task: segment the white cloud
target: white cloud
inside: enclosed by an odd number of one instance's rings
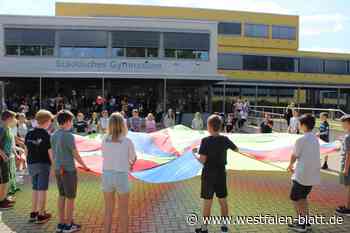
[[[342,31],[345,27],[345,25],[349,19],[350,18],[342,14],[336,13],[333,14],[321,14],[313,15],[301,16],[301,29],[300,27],[301,36],[318,36],[324,33],[336,33]]]

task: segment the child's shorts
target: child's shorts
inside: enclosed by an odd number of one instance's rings
[[[296,181],[295,180],[291,181],[293,182],[290,194],[290,199],[293,201],[298,201],[303,199],[307,199],[308,196],[312,189],[312,186],[306,186],[302,185]]]
[[[202,175],[201,182],[201,198],[209,200],[209,199],[213,199],[214,195],[215,194],[217,198],[226,198],[228,194],[227,194],[226,173],[227,172],[222,172],[224,173],[216,174],[210,174]]]
[[[62,172],[59,170],[57,170],[55,171],[56,175],[56,180],[59,193],[60,196],[63,197],[70,199],[74,199],[76,197],[77,191],[77,181],[78,183],[77,172],[75,171],[66,171]]]
[[[5,160],[0,159],[0,184],[5,184],[9,182],[9,160],[3,161]]]
[[[121,172],[113,171],[107,170],[109,171],[103,171],[102,180],[102,188],[103,192],[113,192],[124,193],[128,193],[130,189],[130,186],[128,178],[128,173],[126,172]]]
[[[49,181],[51,165],[47,164],[35,163],[37,164],[28,164],[28,171],[32,178],[32,189],[36,191],[47,191],[49,186]]]

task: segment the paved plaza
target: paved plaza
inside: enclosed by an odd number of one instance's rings
[[[185,233],[194,232],[194,227],[186,224],[186,215],[193,212],[200,213],[200,202],[199,198],[200,184],[200,178],[197,177],[187,181],[169,184],[148,184],[135,180],[131,181],[133,186],[131,197],[130,218],[130,232],[135,233]],[[288,198],[290,185],[289,174],[285,172],[273,171],[229,171],[228,176],[229,196],[228,201],[232,215],[242,216],[271,215],[291,216],[295,213]],[[54,232],[57,214],[56,207],[57,190],[53,180],[49,190],[48,209],[55,216],[51,221],[43,225],[33,225],[27,223],[31,205],[31,192],[28,178],[20,191],[16,196],[17,203],[14,209],[2,212],[0,229],[1,233],[17,232],[22,233],[35,233]],[[93,175],[80,173],[80,181],[76,206],[76,214],[75,221],[83,225],[82,232],[89,233],[97,233],[103,231],[103,198],[100,188],[100,178]],[[338,184],[338,179],[335,175],[323,173],[322,178],[322,185],[314,189],[311,196],[311,213],[326,216],[334,216],[334,207],[345,202],[345,195],[343,187]],[[287,225],[230,225],[231,232],[254,233],[266,232],[273,233],[279,232],[283,233],[288,232]],[[346,218],[343,225],[317,225],[313,227],[313,232],[331,233],[350,232],[350,218]],[[219,208],[216,202],[213,208],[213,215],[219,215]],[[218,232],[218,226],[210,226],[210,232],[214,233]],[[117,229],[117,215],[114,219],[115,224],[113,227]]]

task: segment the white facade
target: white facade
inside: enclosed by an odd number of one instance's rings
[[[218,80],[223,80],[222,76],[217,74],[217,23],[213,22],[165,19],[105,17],[61,17],[5,16],[0,16],[0,77],[39,77],[48,78],[52,77],[59,78],[63,77],[98,78],[102,77],[115,78],[143,78],[162,79],[166,78],[173,79]],[[56,40],[55,51],[55,56],[46,57],[26,56],[5,56],[4,28],[57,29],[92,30],[119,30],[148,31],[187,32],[210,33],[210,39],[209,58],[207,61],[199,60],[164,58],[161,54],[159,58],[129,58],[125,57],[121,58],[116,57],[104,58],[62,58],[57,55],[58,44]]]

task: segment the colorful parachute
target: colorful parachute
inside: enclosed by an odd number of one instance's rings
[[[209,134],[205,131],[196,131],[184,126],[176,126],[150,134],[129,132],[128,136],[134,143],[137,153],[138,159],[130,175],[135,178],[150,183],[163,183],[174,182],[192,178],[200,174],[202,166],[194,157],[192,153],[192,149],[199,146],[201,139]],[[228,154],[228,160],[227,169],[238,170],[279,170],[284,169],[290,157],[294,143],[302,135],[297,135],[278,133],[272,134],[226,134],[239,148],[240,153],[236,153],[231,150]],[[75,136],[78,149],[83,159],[90,169],[96,174],[101,174],[102,165],[101,146],[102,135],[79,136]],[[321,154],[327,154],[336,151],[338,147],[336,143],[326,143],[320,140],[321,148]]]

